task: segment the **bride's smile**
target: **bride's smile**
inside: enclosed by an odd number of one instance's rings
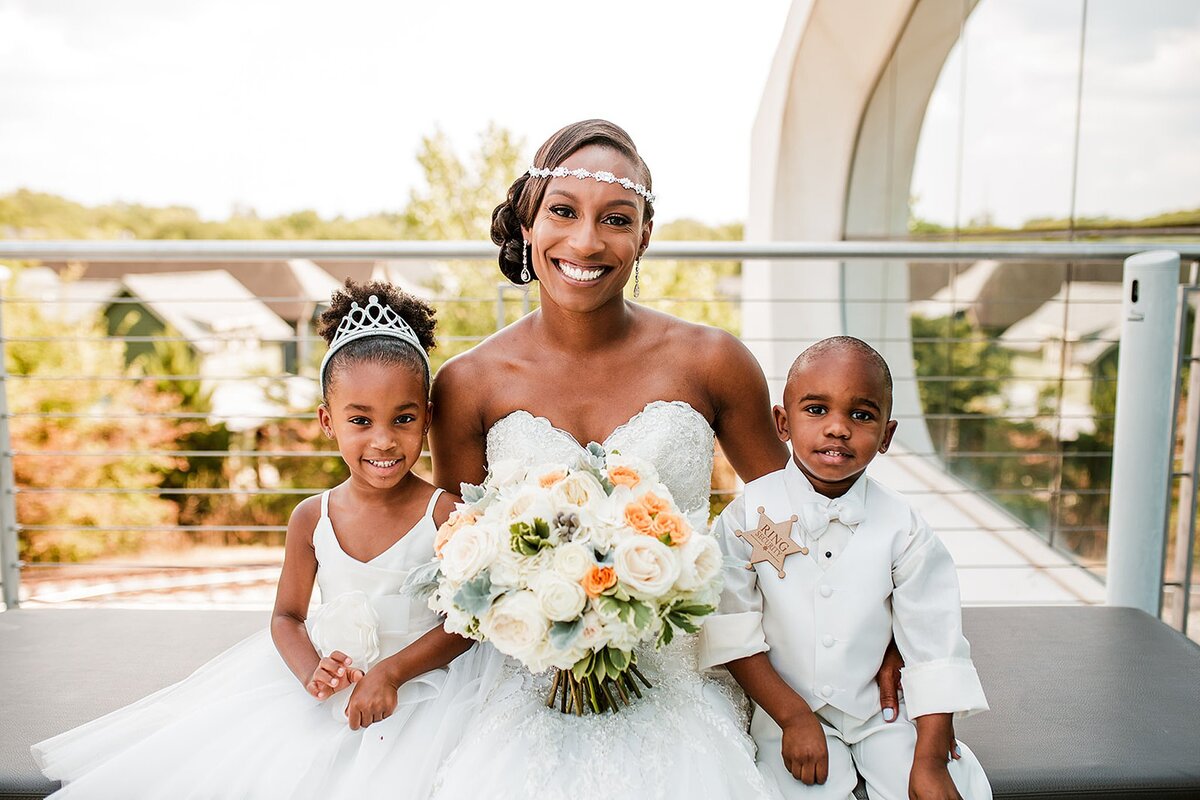
[[[531,249],[531,265],[540,283],[542,300],[576,311],[586,311],[620,298],[637,260],[648,243],[652,224],[646,217],[642,197],[618,183],[564,175],[550,179],[532,225],[525,233]],[[622,154],[608,147],[589,145],[578,150],[563,162],[562,167],[569,171],[583,170],[590,174],[639,177],[639,168]]]

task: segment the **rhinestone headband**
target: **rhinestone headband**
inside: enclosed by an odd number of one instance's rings
[[[326,353],[321,362],[319,374],[321,393],[325,393],[324,378],[327,365],[336,352],[344,346],[354,341],[372,336],[386,336],[398,339],[414,347],[423,359],[427,378],[431,376],[430,361],[416,334],[408,323],[390,307],[381,304],[376,295],[371,295],[366,306],[361,306],[356,302],[352,302],[350,311],[342,318]]]
[[[649,205],[655,203],[655,195],[648,190],[643,184],[634,182],[627,178],[615,176],[612,172],[605,171],[593,172],[581,168],[572,170],[562,166],[551,169],[545,169],[532,166],[528,170],[528,174],[533,177],[543,178],[558,177],[574,177],[581,180],[591,178],[599,182],[617,184],[643,197]]]

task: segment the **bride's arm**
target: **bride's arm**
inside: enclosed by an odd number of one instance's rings
[[[738,339],[722,331],[712,330],[712,340],[701,352],[708,352],[706,374],[710,395],[713,399],[714,419],[713,427],[725,455],[743,481],[748,482],[785,466],[788,456],[787,447],[777,438],[771,415],[771,404],[766,379],[756,359]]]
[[[481,400],[488,393],[469,359],[459,357],[449,361],[439,369],[434,379],[431,392],[432,409],[432,421],[428,436],[432,457],[435,484],[448,491],[458,495],[462,483],[480,484],[486,476],[485,438]]]

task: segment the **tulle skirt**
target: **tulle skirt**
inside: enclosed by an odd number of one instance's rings
[[[89,723],[32,746],[33,756],[47,778],[65,782],[54,798],[151,798],[160,799],[305,798],[332,800],[339,798],[427,798],[439,763],[453,750],[487,689],[495,684],[497,666],[477,645],[446,669],[429,672],[401,687],[393,716],[359,731],[350,730],[344,715],[348,689],[321,703],[308,694],[283,662],[267,631],[258,632],[215,658],[183,681]]]
[[[697,671],[694,637],[683,637],[660,652],[647,648],[639,654],[639,667],[655,686],[618,712],[577,717],[546,707],[550,680],[548,675],[531,675],[513,661],[506,661],[500,680],[435,781],[435,800],[525,800],[582,800],[593,797],[608,800],[756,800],[779,797],[775,786],[767,784],[755,765],[755,745],[748,734],[743,694],[726,683],[703,676]]]

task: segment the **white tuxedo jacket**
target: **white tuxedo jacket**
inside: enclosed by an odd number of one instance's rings
[[[757,528],[760,505],[770,519],[785,525],[800,503],[821,501],[792,460],[788,467],[747,484],[743,497],[731,504],[719,518],[714,531],[727,557],[725,587],[717,613],[707,619],[699,637],[702,669],[767,650],[773,667],[815,710],[827,704],[856,718],[866,719],[881,710],[876,677],[887,645],[894,636],[905,662],[902,684],[909,717],[950,712],[965,715],[988,708],[962,629],[957,573],[945,547],[901,496],[864,476],[851,491],[863,491],[866,515],[837,559],[823,571],[811,556],[797,553],[786,558],[782,580],[771,563],[758,563],[753,570],[744,569],[753,548],[733,531]],[[801,544],[797,523],[792,525],[791,538]]]

